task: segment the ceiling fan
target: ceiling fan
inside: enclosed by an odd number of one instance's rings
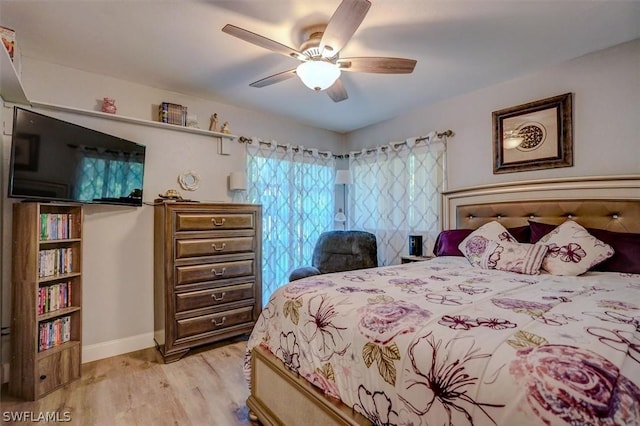
[[[228,24],[223,27],[222,31],[253,44],[280,54],[303,61],[298,67],[266,77],[250,84],[251,87],[263,87],[284,81],[297,75],[306,86],[316,91],[325,90],[334,102],[341,102],[349,97],[340,77],[341,71],[392,74],[408,74],[413,72],[417,60],[388,57],[360,57],[340,58],[339,53],[349,41],[364,19],[371,5],[369,0],[343,0],[326,25],[317,25],[306,29],[307,37],[298,50],[242,28]]]

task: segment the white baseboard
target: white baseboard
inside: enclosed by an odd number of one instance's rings
[[[82,362],[85,363],[114,356],[155,346],[153,338],[154,336],[153,332],[151,332],[116,340],[108,341],[90,345],[86,345],[82,347]]]

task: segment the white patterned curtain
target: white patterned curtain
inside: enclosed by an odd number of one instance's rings
[[[432,132],[427,136],[390,144],[376,149],[349,153],[350,168],[354,181],[349,198],[349,221],[354,229],[366,230],[376,235],[378,243],[378,260],[380,265],[400,264],[400,256],[408,254],[408,235],[421,235],[423,239],[423,256],[431,253],[435,239],[440,231],[441,193],[445,186],[445,170],[446,136]]]
[[[249,203],[261,204],[263,217],[262,225],[263,229],[262,301],[265,305],[273,291],[287,282],[289,273],[295,268],[310,265],[315,244],[321,233],[332,229],[334,222],[333,216],[334,204],[335,161],[331,152],[320,152],[314,149],[306,149],[300,146],[283,145],[254,139],[246,145],[247,159],[247,197]]]

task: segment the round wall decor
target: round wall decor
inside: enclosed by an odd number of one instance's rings
[[[192,171],[188,171],[178,176],[178,182],[181,187],[185,190],[190,191],[194,191],[198,189],[200,180],[199,176],[196,172]]]

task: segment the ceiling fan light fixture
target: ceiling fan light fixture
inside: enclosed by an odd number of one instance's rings
[[[300,64],[295,71],[306,86],[315,91],[321,91],[331,87],[340,76],[341,72],[337,65],[321,60],[310,60]]]

